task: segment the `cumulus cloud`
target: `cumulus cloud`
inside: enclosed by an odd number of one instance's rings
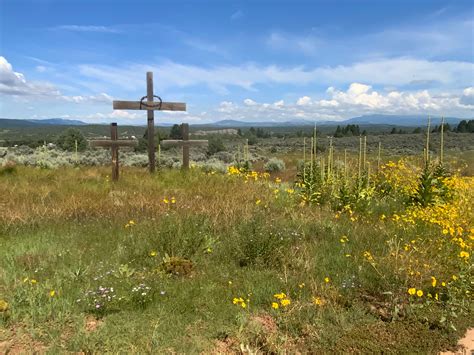
[[[51,84],[43,82],[30,82],[26,80],[25,76],[21,73],[14,71],[11,64],[2,56],[0,56],[0,93],[7,95],[30,96],[58,95],[61,93]]]
[[[425,90],[414,92],[391,91],[387,93],[376,92],[370,85],[359,83],[353,83],[345,90],[340,90],[330,86],[326,91],[327,97],[318,99],[307,96],[300,97],[293,103],[285,104],[281,101],[277,104],[259,103],[251,99],[247,99],[240,105],[229,102],[222,102],[218,111],[222,118],[238,118],[250,120],[288,121],[297,118],[311,120],[340,120],[360,115],[377,113],[386,114],[418,114],[422,115],[435,114],[444,115],[448,114],[463,117],[472,115],[472,105],[474,101],[474,87],[467,87],[461,95],[443,94],[435,95]]]
[[[111,96],[105,93],[100,93],[96,95],[81,95],[73,96],[63,95],[55,85],[47,82],[36,82],[27,80],[24,74],[14,71],[12,65],[2,56],[0,56],[0,93],[11,96],[28,98],[49,99],[57,100],[74,103],[110,103],[113,99]],[[36,70],[41,71],[43,70],[36,66]]]
[[[474,87],[469,87],[465,89],[464,88],[463,94],[460,100],[460,102],[462,105],[469,106],[474,106]]]

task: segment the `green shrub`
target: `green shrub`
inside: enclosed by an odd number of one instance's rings
[[[281,171],[285,169],[285,163],[281,159],[275,158],[271,158],[264,166],[265,171],[270,172],[277,172]]]
[[[220,137],[212,136],[211,136],[208,141],[209,142],[208,147],[208,154],[211,155],[212,155],[219,152],[225,151],[225,147]]]
[[[69,128],[63,132],[58,138],[56,143],[58,147],[64,150],[69,151],[75,151],[76,147],[76,140],[77,142],[77,151],[84,151],[87,146],[87,142],[84,136],[81,131],[75,128]]]

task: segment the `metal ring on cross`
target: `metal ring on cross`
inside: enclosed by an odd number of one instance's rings
[[[140,100],[140,109],[142,109],[142,105],[144,107],[150,108],[154,108],[157,107],[158,110],[161,109],[162,104],[162,100],[161,97],[157,96],[158,95],[153,95],[153,97],[158,99],[159,100],[159,104],[157,106],[153,105],[148,105],[147,103],[143,102],[147,97],[148,96],[143,96]]]

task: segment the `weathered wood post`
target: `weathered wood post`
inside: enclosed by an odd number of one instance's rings
[[[189,140],[189,125],[186,123],[181,124],[182,140],[165,140],[161,142],[163,146],[182,146],[182,152],[183,156],[182,161],[182,169],[185,170],[189,169],[190,153],[190,146],[195,145],[208,145],[208,140]]]
[[[156,167],[155,158],[154,124],[154,110],[173,111],[186,111],[186,104],[177,102],[165,102],[158,96],[154,95],[153,84],[153,73],[148,71],[146,75],[147,89],[147,95],[143,97],[138,101],[121,101],[113,100],[113,110],[147,110],[147,116],[148,151],[149,165],[150,174],[154,172]],[[158,101],[154,101],[154,97],[158,99]]]
[[[182,148],[183,150],[183,166],[182,164],[183,169],[189,169],[190,149],[189,144],[185,145],[184,144]],[[181,125],[182,139],[185,142],[189,141],[189,126],[186,122]]]
[[[154,124],[154,110],[147,110],[147,124],[148,144],[149,166],[149,170],[152,174],[155,170],[155,159]],[[148,103],[152,103],[154,99],[153,84],[153,72],[147,72],[146,76],[147,86],[147,99]]]
[[[119,163],[118,146],[116,145],[112,145],[111,147],[112,159],[112,179],[113,181],[117,181],[119,177]],[[118,136],[117,123],[111,123],[111,140],[112,142],[116,142],[118,140]]]
[[[107,147],[111,148],[112,160],[112,180],[117,181],[119,177],[119,147],[124,146],[133,147],[138,145],[138,140],[119,140],[118,137],[117,123],[111,123],[111,140],[91,140],[89,144],[93,147]]]

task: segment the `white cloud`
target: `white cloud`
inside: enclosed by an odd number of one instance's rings
[[[463,94],[460,100],[460,102],[462,105],[469,106],[473,106],[473,110],[474,108],[474,87],[469,87],[463,90]]]
[[[298,99],[296,104],[299,106],[306,106],[311,104],[312,102],[311,98],[308,96],[304,96]]]
[[[160,73],[160,80],[156,82],[157,89],[163,90],[172,87],[189,87],[201,85],[206,85],[212,90],[218,93],[227,93],[228,88],[234,86],[243,88],[250,91],[255,91],[257,85],[285,84],[299,86],[312,84],[341,85],[357,82],[366,82],[372,85],[397,86],[409,85],[415,81],[424,81],[437,84],[440,88],[447,88],[473,85],[472,73],[474,69],[474,63],[459,61],[432,61],[403,57],[359,62],[347,66],[319,67],[308,69],[300,66],[285,68],[272,65],[268,66],[261,66],[250,64],[235,66],[225,66],[203,67],[192,65],[185,65],[170,61],[154,66],[136,64],[119,67],[115,66],[81,65],[78,70],[83,75],[105,83],[123,88],[139,90],[144,87],[143,72],[150,71]]]
[[[61,25],[63,26],[58,26],[51,29],[56,30],[66,31],[81,32],[91,32],[110,33],[119,33],[120,31],[114,28],[104,26],[86,25]]]
[[[322,121],[327,120],[340,120],[360,115],[377,113],[390,114],[450,115],[461,117],[472,117],[472,108],[466,100],[474,98],[474,87],[469,87],[457,95],[449,94],[441,94],[435,95],[425,90],[414,92],[393,91],[382,93],[373,90],[371,86],[360,83],[353,83],[345,90],[339,90],[333,87],[328,88],[326,98],[319,99],[303,96],[291,104],[286,104],[282,101],[273,104],[257,102],[251,99],[244,100],[241,105],[229,102],[223,102],[214,114],[214,118],[223,119],[265,120],[270,121],[289,121],[296,118],[301,119]],[[212,112],[209,117],[213,117]]]
[[[245,105],[248,106],[255,106],[257,103],[251,99],[245,99],[244,102]]]
[[[64,101],[76,103],[92,102],[101,103],[111,103],[114,99],[109,95],[105,93],[101,93],[97,95],[81,96],[82,95],[74,96],[65,96],[63,95],[59,97],[64,100]]]
[[[12,65],[2,56],[0,56],[0,93],[10,96],[32,99],[36,99],[47,100],[47,99],[64,101],[74,103],[110,103],[113,99],[111,96],[105,93],[100,93],[96,95],[77,95],[73,96],[63,95],[55,85],[47,82],[38,82],[28,81],[25,76],[21,73],[14,71]]]
[[[14,71],[11,64],[2,56],[0,56],[0,93],[7,95],[28,96],[40,96],[59,95],[59,91],[51,84],[43,82],[30,82],[26,80],[25,76],[21,73]]]

